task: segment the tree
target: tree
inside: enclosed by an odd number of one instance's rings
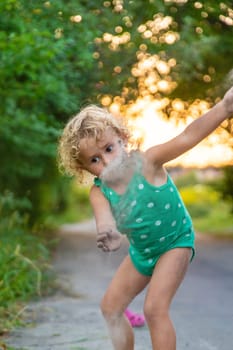
[[[92,82],[88,74],[83,74],[83,70],[93,70],[92,42],[97,34],[93,27],[91,31],[83,33],[84,25],[79,32],[74,27],[78,24],[70,19],[72,15],[80,11],[81,6],[74,1],[67,4],[59,0],[53,6],[49,2],[14,0],[3,0],[0,5],[0,10],[2,17],[0,28],[0,42],[1,50],[0,93],[2,102],[0,106],[0,151],[1,157],[0,180],[0,191],[10,190],[20,197],[29,197],[33,203],[33,210],[38,214],[38,209],[42,207],[41,202],[42,198],[40,190],[43,183],[52,185],[58,176],[56,172],[56,145],[59,134],[60,124],[79,108],[80,104],[84,102],[86,97],[84,86],[89,90]]]
[[[137,96],[137,79],[131,76],[131,71],[141,54],[158,55],[161,60],[175,59],[176,63],[170,74],[177,85],[173,92],[173,96],[185,98],[206,97],[214,98],[220,93],[216,86],[221,85],[232,69],[232,58],[233,52],[232,43],[233,28],[232,1],[217,2],[209,1],[202,2],[186,1],[172,1],[154,0],[145,2],[139,1],[123,1],[106,2],[109,7],[101,10],[105,18],[111,19],[112,27],[106,26],[106,33],[97,42],[97,51],[99,55],[99,63],[105,75],[113,78],[107,83],[103,84],[101,92],[106,93],[116,92],[115,82],[121,86],[128,88]]]

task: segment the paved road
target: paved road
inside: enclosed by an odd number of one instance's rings
[[[112,349],[104,322],[100,313],[98,305],[104,291],[117,266],[127,250],[126,242],[118,253],[103,253],[96,249],[93,221],[86,224],[75,226],[66,226],[60,234],[61,240],[54,261],[54,268],[59,274],[62,285],[61,291],[54,296],[29,305],[27,314],[29,319],[29,328],[14,330],[6,340],[7,345],[19,350],[107,350]],[[190,266],[189,271],[173,302],[172,309],[172,315],[177,331],[177,350],[233,350],[233,241],[221,241],[197,238],[197,256]],[[135,350],[151,350],[149,335],[147,327],[135,330],[136,343]],[[135,299],[132,305],[133,310],[140,312],[142,309],[144,292]]]

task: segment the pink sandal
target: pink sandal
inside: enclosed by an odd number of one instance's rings
[[[133,312],[128,309],[126,309],[124,313],[129,321],[132,327],[141,327],[145,325],[145,317],[143,315],[139,314]]]

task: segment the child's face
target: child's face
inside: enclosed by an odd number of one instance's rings
[[[122,153],[123,143],[123,139],[116,134],[113,130],[110,128],[103,132],[101,137],[98,141],[94,138],[86,138],[81,140],[80,145],[80,160],[82,168],[89,172],[93,175],[99,177],[102,172],[107,165]]]

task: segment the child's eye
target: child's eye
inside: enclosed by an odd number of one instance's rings
[[[113,149],[113,145],[109,145],[106,149],[106,152],[111,152]]]
[[[95,163],[99,162],[100,158],[98,157],[94,157],[91,159],[91,163]]]

